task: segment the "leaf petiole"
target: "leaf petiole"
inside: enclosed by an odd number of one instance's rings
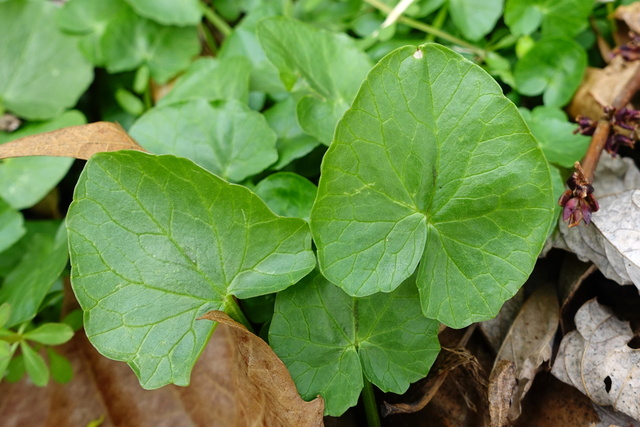
[[[365,410],[367,421],[367,425],[370,427],[380,427],[381,425],[378,408],[375,397],[373,386],[364,373],[363,375],[364,387],[362,391],[362,398]]]
[[[225,304],[224,311],[234,320],[240,323],[247,328],[250,332],[256,334],[251,324],[243,312],[234,296],[230,295],[225,299]]]

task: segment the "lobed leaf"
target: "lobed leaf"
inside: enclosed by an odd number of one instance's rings
[[[171,382],[187,386],[191,369],[213,330],[212,324],[195,320],[210,310],[224,310],[232,297],[247,298],[279,291],[293,284],[313,269],[315,262],[308,228],[303,220],[275,216],[257,196],[244,187],[229,184],[187,160],[171,156],[156,156],[134,151],[96,154],[87,164],[80,178],[67,219],[72,265],[72,287],[85,314],[85,330],[93,345],[107,357],[127,362],[135,372],[144,388],[153,389]]]
[[[460,327],[495,316],[503,302],[513,296],[529,275],[548,233],[555,203],[551,189],[549,169],[545,158],[514,105],[504,97],[495,81],[479,67],[442,46],[426,44],[418,49],[408,47],[399,49],[386,56],[369,74],[352,105],[338,125],[335,138],[323,161],[317,199],[311,214],[311,228],[317,248],[320,269],[327,278],[355,297],[391,291],[412,274],[421,260],[417,280],[424,314],[453,327]]]
[[[311,399],[320,393],[326,401],[325,414],[339,417],[347,408],[356,404],[363,386],[363,375],[385,392],[404,394],[410,383],[425,377],[440,349],[437,336],[438,322],[423,317],[413,281],[409,280],[393,292],[361,298],[351,297],[325,279],[318,271],[308,276],[295,286],[277,295],[274,315],[269,333],[269,342],[276,353],[287,366],[301,396],[305,399]]]

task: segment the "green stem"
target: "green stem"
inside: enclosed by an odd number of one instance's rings
[[[446,19],[448,12],[448,8],[446,2],[440,9],[437,14],[433,22],[433,28],[441,29]],[[435,34],[429,33],[426,39],[427,42],[435,42]]]
[[[205,41],[207,46],[210,50],[211,54],[215,56],[217,53],[217,45],[213,36],[211,33],[210,29],[205,25],[201,23],[199,25],[199,31],[201,32],[202,36]]]
[[[201,8],[205,17],[217,30],[226,37],[232,33],[233,29],[219,16],[210,8],[203,3],[199,3],[201,4]]]
[[[290,18],[294,17],[293,16],[293,9],[292,0],[282,0],[282,6],[283,16]]]
[[[416,29],[435,36],[459,46],[465,48],[478,56],[483,60],[486,56],[487,52],[483,49],[437,28],[404,16],[401,16],[397,21]],[[363,0],[368,4],[387,14],[393,9],[379,0]]]
[[[227,296],[225,303],[225,312],[234,320],[240,323],[246,327],[249,331],[255,334],[254,330],[250,323],[242,311],[236,299],[232,296]]]
[[[363,374],[364,386],[362,393],[362,399],[364,404],[368,427],[380,427],[381,425],[378,408],[375,397],[373,386],[369,380]]]

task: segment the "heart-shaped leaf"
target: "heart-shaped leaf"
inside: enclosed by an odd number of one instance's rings
[[[504,97],[498,84],[479,67],[443,46],[427,44],[417,49],[410,47],[399,49],[386,56],[369,74],[352,105],[338,125],[335,138],[324,158],[318,194],[311,216],[311,228],[317,248],[320,267],[325,276],[352,296],[366,296],[380,291],[389,292],[412,274],[421,260],[417,281],[424,314],[455,328],[495,316],[504,301],[513,296],[528,276],[547,236],[553,216],[554,200],[551,189],[549,168],[543,154],[514,105]]]
[[[143,387],[153,390],[171,382],[187,386],[192,367],[212,332],[212,324],[195,320],[208,311],[228,309],[233,297],[247,298],[279,291],[293,284],[313,269],[315,263],[307,223],[298,219],[277,217],[247,188],[227,183],[186,159],[169,156],[156,156],[133,151],[96,154],[87,164],[79,180],[67,220],[70,242],[73,290],[85,313],[85,332],[96,348],[107,357],[127,362],[137,374]]]
[[[562,35],[570,37],[577,35],[588,26],[588,17],[594,4],[593,0],[506,0],[504,18],[506,23],[515,35],[529,35],[541,26],[543,35]]]
[[[275,311],[269,333],[269,342],[274,350],[287,366],[302,397],[309,400],[320,394],[325,398],[325,414],[339,416],[348,408],[356,404],[363,386],[363,374],[374,384],[386,392],[405,393],[410,383],[426,376],[440,349],[437,336],[438,323],[422,316],[417,293],[413,280],[409,280],[393,292],[361,298],[351,297],[328,281],[316,271],[295,286],[277,295]]]
[[[22,117],[35,120],[49,119],[60,115],[66,109],[73,106],[91,82],[93,75],[92,67],[77,47],[77,40],[60,32],[56,26],[54,17],[57,9],[53,2],[9,0],[0,3],[0,27],[3,33],[0,45],[0,104]]]
[[[302,129],[327,145],[330,143],[337,122],[349,105],[355,95],[360,84],[371,67],[371,62],[366,54],[356,47],[355,43],[345,36],[323,31],[301,22],[280,18],[265,18],[258,24],[258,37],[269,59],[279,69],[282,80],[287,88],[293,91],[299,75],[307,83],[310,94],[301,98],[297,107],[298,120]]]
[[[237,182],[262,171],[277,160],[276,137],[263,116],[238,101],[219,101],[210,103],[203,98],[183,103],[154,108],[137,120],[130,130],[131,136],[149,151],[159,154],[173,154],[189,158],[208,170],[223,178]]]
[[[542,94],[545,106],[561,107],[568,103],[580,84],[587,65],[587,58],[584,49],[578,44],[572,40],[558,37],[542,38],[516,63],[514,74],[517,90],[524,95],[533,96]]]

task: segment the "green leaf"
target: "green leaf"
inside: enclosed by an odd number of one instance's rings
[[[1,198],[0,199],[0,252],[4,251],[20,239],[25,234],[24,221],[22,214],[14,209]]]
[[[7,342],[0,340],[0,383],[3,380],[8,367],[17,346],[13,346]]]
[[[192,367],[215,327],[210,322],[197,322],[196,318],[211,310],[223,310],[232,297],[247,298],[279,291],[295,283],[313,269],[315,263],[308,226],[303,220],[276,217],[257,196],[244,187],[227,183],[188,160],[171,156],[156,156],[133,151],[96,154],[90,159],[80,177],[67,219],[72,263],[72,287],[85,314],[85,332],[95,347],[107,357],[127,362],[138,376],[143,387],[153,389],[172,382],[179,385],[187,385]]]
[[[530,35],[541,25],[543,36],[556,35],[571,37],[575,36],[588,27],[588,19],[594,3],[592,0],[506,0],[504,19],[507,25],[515,35]]]
[[[260,41],[270,60],[279,70],[282,81],[289,90],[296,90],[293,85],[307,84],[308,88],[300,90],[306,94],[299,101],[297,107],[297,117],[302,129],[327,145],[331,142],[337,121],[348,108],[365,76],[371,67],[371,62],[367,55],[357,48],[354,42],[343,34],[333,34],[300,22],[279,17],[263,19],[258,25],[258,34]],[[297,82],[299,75],[305,82]]]
[[[25,223],[26,234],[21,239],[8,249],[0,254],[0,278],[4,278],[16,268],[24,254],[29,252],[34,238],[40,234],[55,235],[60,225],[60,221],[27,220]]]
[[[177,80],[175,85],[169,93],[159,101],[158,105],[165,105],[178,102],[203,98],[211,101],[235,99],[245,103],[248,101],[250,66],[249,61],[243,57],[232,57],[227,59],[201,58],[191,64],[184,74]]]
[[[203,99],[199,99],[178,104],[173,104],[152,109],[135,122],[130,131],[131,136],[149,151],[159,154],[173,154],[191,159],[206,169],[226,179],[237,182],[262,171],[277,160],[276,141],[277,137],[268,125],[264,117],[238,101],[218,101],[211,103]]]
[[[29,377],[36,386],[42,387],[46,386],[49,380],[49,371],[43,357],[41,356],[24,341],[20,343],[20,346],[24,361],[24,366]]]
[[[308,276],[298,284],[277,295],[274,315],[269,334],[269,343],[288,368],[301,396],[305,399],[311,399],[320,394],[325,400],[325,415],[340,416],[347,408],[356,404],[363,385],[363,372],[370,381],[384,391],[403,394],[411,383],[426,376],[439,351],[438,334],[438,322],[422,317],[417,290],[411,279],[391,293],[359,298],[352,298],[316,272]]]
[[[269,176],[258,183],[254,191],[275,213],[282,216],[300,218],[308,221],[313,203],[316,196],[317,188],[314,184],[307,179],[297,174],[288,172],[280,172]]]
[[[74,332],[76,332],[81,329],[82,329],[83,325],[82,314],[83,313],[81,309],[77,309],[72,311],[63,318],[61,322],[66,324],[70,326]]]
[[[10,303],[12,310],[10,318],[6,326],[11,327],[34,318],[47,293],[66,265],[68,260],[67,237],[65,227],[60,225],[54,233],[44,232],[29,236],[29,242],[23,255],[16,266],[6,277],[0,291],[0,303]]]
[[[25,373],[24,358],[22,354],[18,354],[10,359],[8,364],[6,368],[6,375],[5,379],[10,383],[14,383],[18,381],[23,377]],[[2,366],[0,364],[0,371],[2,370]],[[17,345],[15,348],[17,349]]]
[[[115,93],[115,97],[116,101],[121,108],[128,113],[135,116],[138,116],[144,112],[145,108],[144,104],[141,99],[128,90],[123,88],[118,88]]]
[[[68,341],[72,338],[74,333],[72,328],[68,325],[63,323],[45,323],[30,331],[23,334],[26,339],[47,345],[59,345]]]
[[[549,162],[565,168],[572,168],[575,161],[579,161],[584,155],[590,143],[590,137],[578,134],[572,134],[576,127],[575,123],[569,122],[565,113],[560,109],[556,107],[539,106],[530,111],[521,107],[520,111],[540,145],[546,157]]]
[[[130,12],[120,16],[108,26],[103,37],[103,44],[107,70],[112,73],[133,70],[144,65],[148,66],[152,76],[158,83],[163,84],[190,65],[192,58],[197,55],[200,49],[196,27],[175,27],[163,26]]]
[[[102,39],[109,24],[119,16],[126,13],[130,8],[124,0],[68,0],[59,11],[56,17],[59,26],[63,31],[81,36],[79,42],[80,48],[87,58],[96,66],[104,66],[106,63]]]
[[[449,0],[449,8],[452,19],[457,28],[461,31],[465,38],[476,41],[488,34],[495,26],[502,13],[504,0]]]
[[[135,11],[140,15],[153,20],[161,24],[182,26],[197,25],[200,21],[202,17],[202,13],[199,0],[183,0],[179,1],[171,0],[126,0]]]
[[[428,44],[417,49],[412,47],[398,49],[387,56],[370,72],[352,106],[338,125],[335,139],[324,157],[317,198],[311,216],[311,228],[318,251],[319,265],[324,275],[351,295],[358,296],[391,291],[414,272],[419,261],[417,283],[425,315],[453,327],[460,327],[495,316],[503,303],[515,293],[529,275],[545,240],[554,205],[547,162],[515,106],[504,97],[498,84],[481,68],[443,46]]]
[[[57,8],[52,2],[11,0],[0,3],[0,26],[3,38],[0,49],[0,99],[5,107],[19,116],[32,120],[42,120],[58,116],[66,109],[74,105],[82,93],[86,90],[93,78],[92,67],[79,50],[75,39],[60,32],[56,26],[53,18]]]
[[[279,77],[278,71],[275,67],[268,59],[263,49],[258,40],[256,33],[256,28],[257,22],[266,17],[278,15],[280,7],[278,3],[272,2],[261,5],[249,14],[235,27],[233,32],[224,41],[219,53],[219,59],[229,59],[233,57],[243,57],[248,59],[251,63],[251,90],[272,93],[277,93],[286,91]]]
[[[66,174],[73,162],[72,158],[52,157],[22,157],[3,159],[0,163],[0,196],[15,209],[22,209],[33,206],[51,191]],[[83,114],[76,110],[72,110],[64,113],[56,119],[46,122],[26,124],[18,130],[12,133],[0,132],[0,144],[26,136],[50,131],[69,126],[85,124],[86,120]]]
[[[4,304],[0,304],[0,328],[3,328],[7,323],[10,317],[11,311],[11,306],[7,303],[2,303]]]
[[[51,373],[52,378],[57,382],[62,384],[66,384],[72,379],[73,375],[73,368],[69,360],[65,357],[52,350],[51,348],[46,348],[47,352]]]
[[[580,84],[587,65],[587,57],[583,48],[572,40],[556,37],[540,39],[515,65],[514,76],[518,92],[528,96],[543,95],[544,105],[549,106],[561,107],[568,103]]]
[[[275,104],[271,108],[263,113],[269,125],[276,133],[278,138],[276,144],[278,155],[278,162],[271,167],[274,169],[280,169],[284,167],[294,160],[305,156],[321,143],[319,141],[302,130],[299,125],[296,116],[296,102],[294,98],[290,96],[284,100]]]

